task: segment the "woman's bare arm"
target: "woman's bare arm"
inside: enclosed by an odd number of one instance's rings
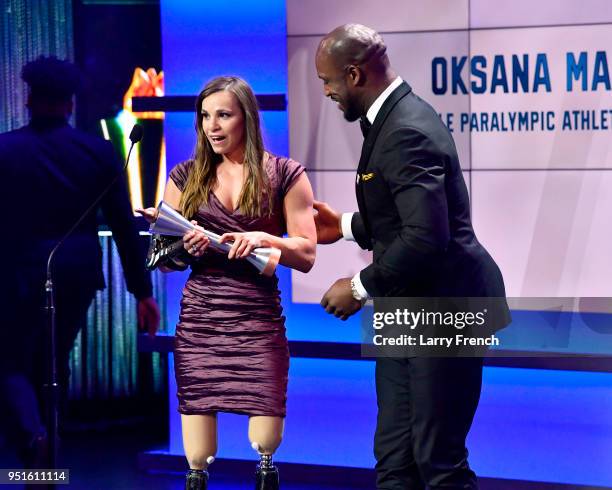
[[[283,203],[283,211],[287,225],[287,238],[279,237],[263,232],[225,233],[222,237],[222,241],[235,241],[228,254],[228,258],[244,258],[256,247],[274,247],[281,250],[281,264],[306,273],[313,267],[316,251],[316,231],[313,212],[313,192],[307,176],[303,173],[292,186],[285,196]]]

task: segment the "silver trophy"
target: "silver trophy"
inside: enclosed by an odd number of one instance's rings
[[[158,212],[156,221],[150,225],[149,233],[167,235],[181,237],[188,231],[195,229],[195,226],[165,202],[161,201],[157,209]],[[266,276],[272,276],[278,264],[281,254],[279,249],[271,247],[261,247],[253,250],[245,259],[255,266],[260,273]],[[204,234],[209,238],[211,247],[226,253],[230,250],[233,242],[220,243],[221,236],[208,230],[204,230]]]

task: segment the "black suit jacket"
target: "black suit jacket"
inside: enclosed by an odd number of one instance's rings
[[[0,181],[3,187],[3,235],[0,246],[6,279],[10,272],[22,282],[29,282],[31,287],[39,287],[31,283],[44,279],[47,255],[57,242],[121,169],[112,145],[108,142],[75,129],[62,119],[34,120],[26,127],[0,135]],[[138,235],[137,223],[132,214],[125,179],[120,177],[100,205],[118,246],[128,288],[138,299],[152,295],[149,274],[143,269],[146,244]],[[56,257],[54,272],[57,286],[79,287],[93,290],[103,288],[102,255],[98,237],[97,215],[94,210],[82,223],[71,238],[60,248]]]
[[[404,81],[384,102],[363,144],[356,182],[356,189],[359,212],[354,214],[351,225],[356,240],[362,248],[373,250],[373,263],[360,272],[360,278],[365,288],[371,296],[452,297],[505,297],[504,283],[499,268],[475,236],[470,217],[469,199],[452,136],[432,107],[413,93],[410,86]]]

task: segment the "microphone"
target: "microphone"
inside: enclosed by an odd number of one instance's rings
[[[52,265],[55,254],[60,247],[104,197],[123,173],[127,167],[132,150],[135,144],[143,139],[143,126],[135,124],[129,136],[131,143],[125,163],[121,171],[116,174],[113,179],[58,242],[49,254],[47,261],[45,289],[47,329],[49,333],[48,354],[49,371],[46,385],[48,398],[49,422],[48,432],[49,444],[48,448],[51,468],[55,469],[57,461],[59,385],[57,381],[56,336],[56,321],[54,289],[52,270]]]
[[[138,124],[135,124],[132,129],[130,133],[129,138],[133,145],[141,141],[143,137],[143,129],[142,125]]]

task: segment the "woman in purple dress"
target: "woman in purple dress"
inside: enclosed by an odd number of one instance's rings
[[[175,368],[184,447],[190,468],[187,477],[187,489],[205,489],[208,478],[207,468],[217,452],[217,412],[228,412],[249,415],[249,440],[261,457],[256,488],[278,488],[278,475],[270,457],[280,444],[284,425],[289,355],[277,278],[263,276],[245,259],[255,247],[275,247],[281,250],[280,263],[302,272],[308,272],[314,263],[316,243],[312,189],[302,166],[291,159],[275,156],[264,150],[256,99],[250,87],[242,79],[234,77],[218,77],[209,82],[197,98],[197,142],[194,159],[179,164],[171,170],[163,200],[199,225],[183,237],[184,248],[195,259],[191,266],[192,271],[184,288],[175,346]],[[234,242],[229,253],[223,254],[212,249],[202,228],[221,234],[224,241]],[[155,219],[155,209],[139,210],[150,221]]]

